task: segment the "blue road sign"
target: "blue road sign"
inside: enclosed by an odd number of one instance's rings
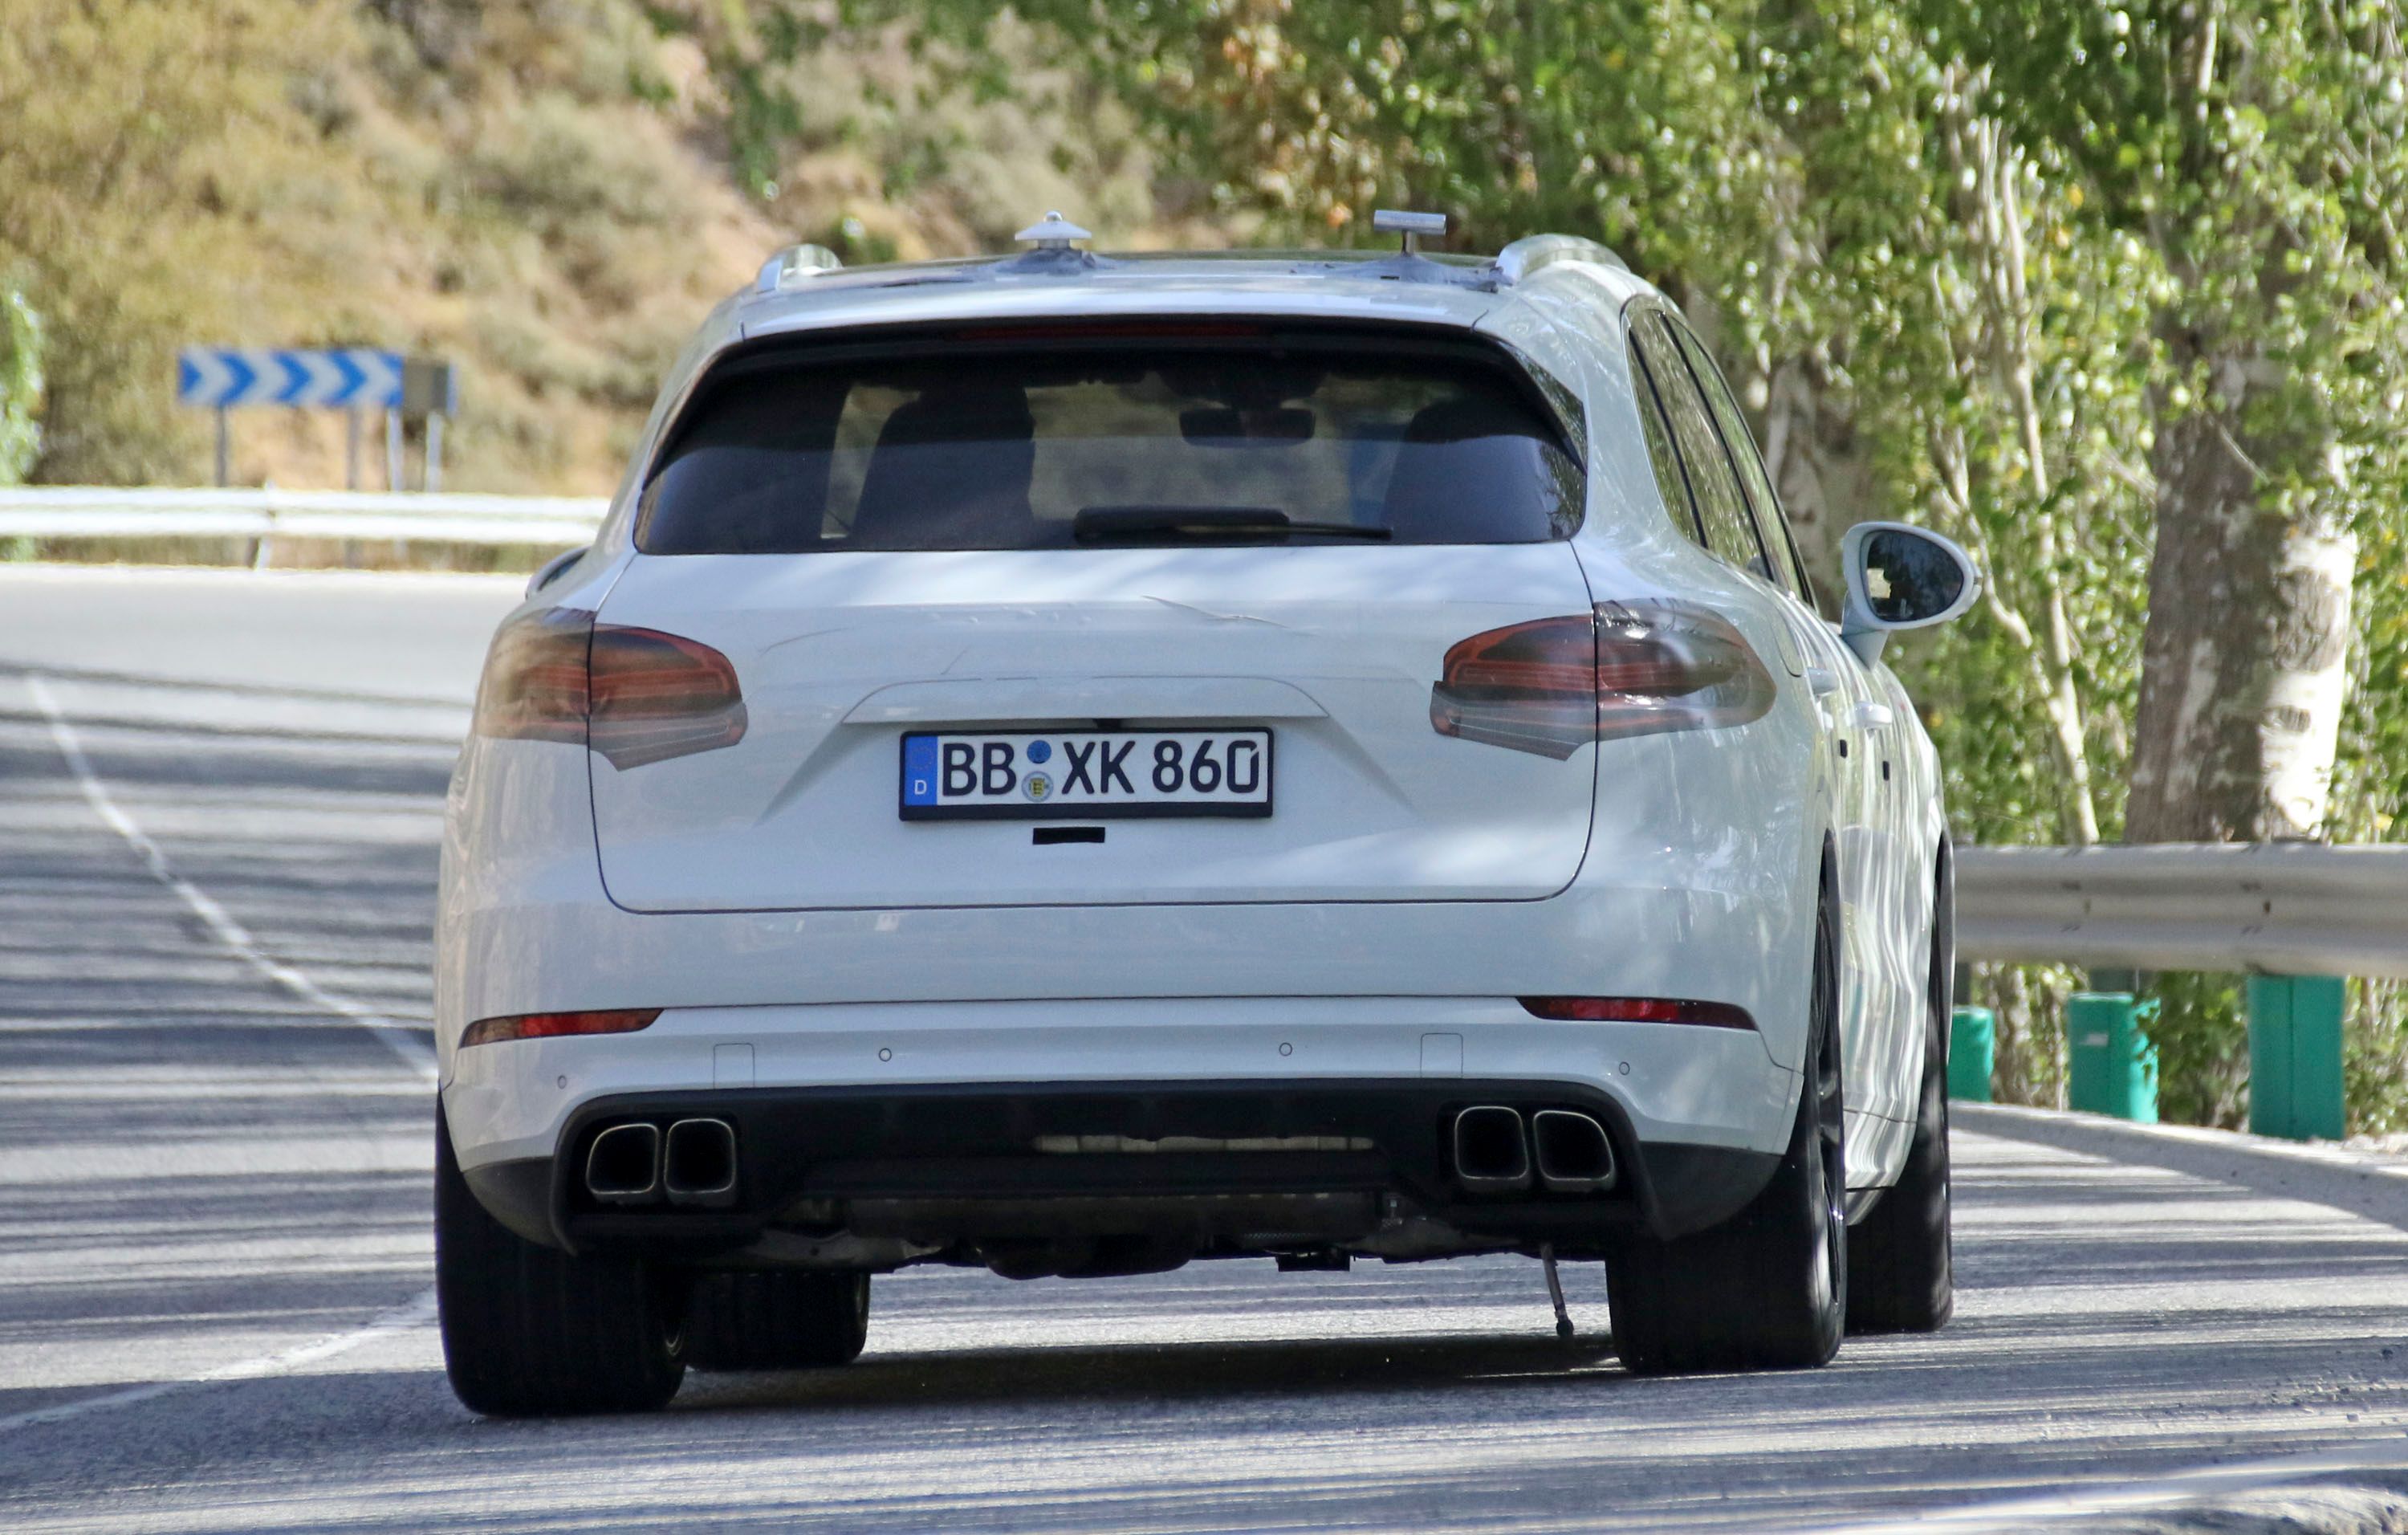
[[[179,359],[178,399],[180,404],[221,409],[242,406],[265,406],[397,409],[403,404],[404,359],[397,353],[366,348],[322,351],[194,347],[182,350]]]

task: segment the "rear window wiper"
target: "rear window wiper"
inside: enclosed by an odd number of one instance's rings
[[[1084,541],[1137,537],[1202,538],[1271,535],[1319,536],[1385,540],[1393,536],[1386,526],[1294,519],[1276,508],[1156,505],[1115,505],[1083,508],[1075,517],[1072,529],[1074,538]]]

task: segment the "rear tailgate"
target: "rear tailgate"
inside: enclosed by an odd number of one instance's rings
[[[749,727],[735,746],[623,768],[590,755],[603,876],[614,901],[638,911],[1254,901],[1523,899],[1551,896],[1571,881],[1586,847],[1595,753],[1558,759],[1440,736],[1430,724],[1430,692],[1447,648],[1475,632],[1588,609],[1589,592],[1567,541],[1474,546],[1197,548],[638,556],[609,595],[599,621],[688,637],[725,654],[741,684]],[[1269,815],[1097,820],[1104,840],[1038,843],[1031,831],[1082,819],[1030,804],[1026,820],[910,820],[899,805],[905,736],[916,732],[982,729],[1019,738],[1096,729],[1268,730],[1272,749]]]

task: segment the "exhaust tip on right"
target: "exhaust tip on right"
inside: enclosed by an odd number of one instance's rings
[[[722,1206],[733,1203],[738,1177],[738,1158],[733,1126],[719,1118],[692,1118],[676,1121],[668,1129],[663,1161],[663,1181],[670,1201],[683,1205]]]
[[[1452,1140],[1456,1179],[1467,1188],[1485,1191],[1526,1188],[1531,1181],[1531,1168],[1523,1118],[1518,1111],[1506,1106],[1484,1105],[1463,1109],[1455,1117]]]
[[[655,1201],[661,1194],[661,1136],[657,1126],[645,1123],[631,1123],[609,1126],[596,1135],[590,1148],[585,1169],[586,1190],[599,1201],[617,1204],[636,1204]]]
[[[1561,1110],[1541,1110],[1531,1116],[1531,1134],[1540,1183],[1547,1190],[1561,1192],[1594,1192],[1612,1187],[1617,1172],[1611,1143],[1601,1125],[1589,1114]]]

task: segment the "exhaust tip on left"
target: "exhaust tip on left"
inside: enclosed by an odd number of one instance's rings
[[[1509,1106],[1484,1105],[1463,1109],[1455,1118],[1453,1146],[1455,1175],[1465,1187],[1484,1192],[1527,1188],[1532,1175],[1522,1114]]]
[[[661,1136],[657,1127],[648,1123],[631,1123],[609,1126],[595,1136],[584,1168],[587,1191],[599,1201],[615,1204],[641,1204],[659,1199],[661,1192]]]

